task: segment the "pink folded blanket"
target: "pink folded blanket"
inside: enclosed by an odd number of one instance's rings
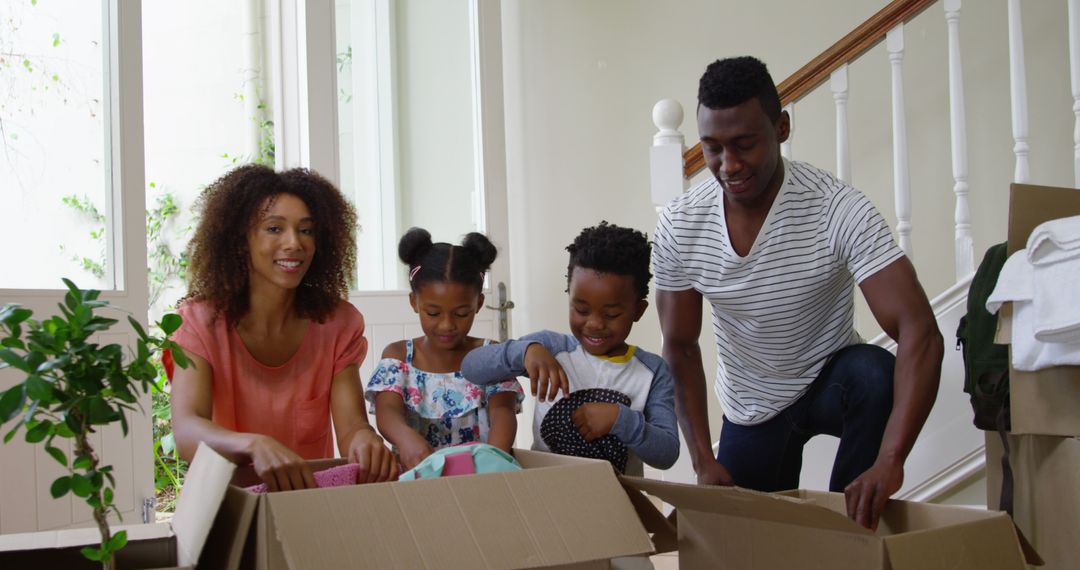
[[[357,484],[358,472],[358,464],[346,464],[314,472],[313,475],[317,488],[352,485]],[[247,491],[254,493],[264,493],[268,492],[267,484],[263,483],[246,488]]]

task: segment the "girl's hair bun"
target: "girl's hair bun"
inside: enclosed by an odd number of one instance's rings
[[[476,232],[471,232],[464,237],[461,246],[476,262],[480,271],[486,272],[497,257],[497,249],[493,243],[483,234]]]
[[[411,267],[415,265],[433,246],[431,235],[427,230],[417,227],[412,227],[403,235],[399,242],[398,253],[400,260]]]

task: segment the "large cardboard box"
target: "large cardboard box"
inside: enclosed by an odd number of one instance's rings
[[[735,488],[695,486],[626,477],[623,483],[658,497],[676,508],[680,568],[759,570],[785,568],[927,570],[1025,570],[1027,562],[1037,564],[1042,562],[1005,514],[975,509],[892,500],[888,503],[876,534],[848,519],[843,494],[801,490],[776,495]]]
[[[1080,438],[1032,435],[1009,435],[1010,461],[1014,476],[1014,491],[1013,498],[1015,523],[1046,562],[1046,570],[1071,570],[1080,566],[1080,491]],[[987,503],[990,508],[998,508],[1002,481],[1001,461],[1003,446],[997,433],[986,433]]]
[[[174,523],[187,527],[188,518],[203,518],[217,510],[216,520],[205,532],[188,532],[178,538],[182,564],[198,559],[198,568],[255,568],[261,570],[351,568],[608,568],[612,558],[653,553],[653,544],[609,463],[515,449],[515,455],[525,469],[513,472],[252,495],[241,488],[243,478],[233,481],[235,466],[206,446],[200,446],[181,494]]]
[[[1063,366],[1032,372],[1010,369],[1011,433],[1069,436],[1080,436],[1080,366]],[[1008,254],[1024,248],[1031,233],[1037,226],[1049,220],[1080,215],[1080,189],[1013,184],[1010,188],[1008,235]],[[1008,343],[1011,336],[1010,322],[1012,313],[1011,303],[1002,308],[997,339],[999,343]]]
[[[80,554],[81,548],[100,544],[100,534],[96,527],[84,528],[0,535],[0,568],[30,568],[49,569],[53,568],[97,570],[101,568],[100,563],[90,561]],[[125,570],[140,570],[175,566],[177,558],[176,538],[169,524],[112,525],[111,531],[127,530],[129,543],[117,554],[117,565]]]

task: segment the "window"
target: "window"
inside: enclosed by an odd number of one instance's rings
[[[465,233],[483,228],[480,210],[480,158],[477,151],[478,107],[473,18],[470,0],[337,0],[335,7],[338,78],[338,124],[342,191],[353,198],[359,214],[358,256],[359,261],[358,290],[388,290],[405,288],[404,270],[396,255],[397,239],[412,225],[427,228],[436,241],[458,242]]]
[[[0,148],[0,212],[5,212],[0,237],[5,246],[5,271],[0,272],[0,289],[61,289],[60,276],[72,277],[82,287],[112,289],[115,282],[109,242],[111,188],[106,126],[108,107],[104,87],[107,81],[104,4],[82,0],[19,0],[0,3]]]

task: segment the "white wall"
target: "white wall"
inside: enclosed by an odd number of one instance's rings
[[[648,149],[654,129],[650,114],[655,101],[669,96],[681,102],[688,117],[682,128],[689,146],[696,142],[695,114],[697,81],[706,64],[720,57],[749,54],[765,60],[778,83],[886,4],[885,0],[825,0],[818,2],[686,0],[677,4],[627,0],[549,0],[544,2],[504,1],[504,53],[512,267],[515,335],[543,328],[566,329],[565,247],[581,228],[604,219],[652,232],[656,216],[649,199]],[[953,280],[953,184],[949,154],[946,29],[940,1],[907,27],[905,70],[911,184],[913,195],[913,239],[916,267],[930,297],[944,290]],[[967,107],[972,219],[977,263],[987,246],[1005,239],[1008,188],[1013,168],[1008,92],[1008,67],[1005,2],[964,2],[961,24]],[[1072,186],[1072,124],[1064,2],[1023,3],[1031,113],[1032,183]],[[889,62],[881,44],[851,66],[849,113],[854,184],[868,194],[891,223],[895,223],[892,192]],[[835,168],[834,112],[827,86],[795,107],[794,157],[831,170]],[[659,352],[659,325],[652,309],[635,328],[631,341]],[[707,376],[716,369],[707,315],[702,340]],[[869,339],[879,331],[860,299],[858,313],[861,333]],[[710,398],[714,438],[719,434],[720,407]],[[954,331],[942,331],[948,347]]]

